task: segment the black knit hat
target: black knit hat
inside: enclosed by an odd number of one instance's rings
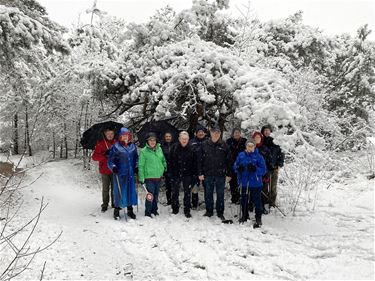
[[[216,131],[221,132],[220,126],[218,124],[214,124],[210,129],[211,133],[212,132]]]
[[[157,138],[156,134],[151,132],[152,133],[149,133],[147,137],[147,141],[151,139],[153,139],[157,140]]]
[[[195,132],[196,133],[199,131],[204,131],[202,132],[207,133],[207,131],[205,127],[200,124],[199,123],[196,127]]]
[[[261,134],[264,135],[264,130],[267,129],[269,129],[272,133],[272,126],[268,124],[266,125],[264,125],[261,129]]]

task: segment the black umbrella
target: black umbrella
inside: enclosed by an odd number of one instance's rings
[[[108,122],[99,123],[95,124],[83,133],[83,135],[80,142],[83,148],[86,149],[94,149],[96,144],[98,140],[102,139],[104,136],[103,134],[104,130],[109,129],[113,130],[116,134],[123,126],[123,124],[117,122],[111,121],[106,121]]]
[[[137,136],[140,146],[140,147],[144,147],[146,143],[148,135],[151,133],[155,133],[157,137],[159,142],[163,139],[164,134],[168,132],[172,134],[174,140],[178,139],[179,130],[175,127],[166,121],[165,120],[161,120],[159,121],[153,121],[145,123],[139,131],[138,130]]]

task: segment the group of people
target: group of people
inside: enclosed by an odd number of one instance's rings
[[[147,194],[145,201],[145,215],[151,218],[158,215],[158,200],[161,183],[163,178],[166,189],[167,204],[171,206],[173,214],[178,214],[180,207],[179,195],[181,186],[184,194],[183,199],[183,208],[184,214],[187,218],[191,218],[191,209],[197,209],[199,202],[198,192],[200,188],[204,190],[204,201],[206,209],[204,216],[212,217],[216,208],[216,215],[225,222],[224,212],[225,204],[224,198],[225,184],[229,181],[232,203],[240,205],[240,211],[239,222],[246,222],[249,218],[249,213],[255,209],[255,217],[254,228],[260,227],[262,223],[262,215],[268,213],[269,209],[276,206],[278,172],[284,161],[284,155],[278,145],[274,144],[271,134],[272,128],[268,125],[262,127],[261,131],[255,131],[249,139],[242,137],[240,128],[233,129],[231,137],[227,141],[222,141],[222,132],[218,126],[211,127],[209,132],[203,127],[199,125],[195,131],[194,136],[191,140],[187,131],[179,132],[178,140],[174,140],[173,134],[168,132],[164,134],[162,141],[158,144],[158,138],[153,132],[148,135],[145,147],[141,149],[138,157],[137,148],[133,141],[133,134],[126,128],[121,128],[115,140],[115,132],[107,128],[103,133],[103,138],[97,142],[92,158],[99,163],[99,168],[102,178],[102,212],[107,211],[110,200],[114,211],[114,218],[119,220],[121,208],[127,208],[127,216],[132,219],[137,219],[132,207],[138,204],[136,187],[138,183],[142,184]],[[214,204],[214,195],[216,191],[216,204]],[[264,207],[268,204],[268,210]]]

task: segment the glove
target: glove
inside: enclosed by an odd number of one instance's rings
[[[108,149],[105,151],[105,155],[108,156],[110,152],[110,150]]]
[[[251,163],[249,163],[247,167],[248,171],[251,172],[256,172],[257,169],[256,166]]]
[[[245,169],[246,168],[242,165],[239,165],[237,169],[237,170],[239,173],[243,173]]]
[[[118,173],[118,169],[115,165],[112,169],[112,171],[115,175],[116,174]]]

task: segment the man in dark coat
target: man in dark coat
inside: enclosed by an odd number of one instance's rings
[[[226,143],[230,151],[231,155],[231,179],[229,183],[230,184],[231,198],[232,203],[239,204],[240,196],[238,185],[236,172],[233,169],[233,165],[235,162],[239,153],[245,150],[246,139],[242,137],[241,136],[241,129],[239,128],[234,128],[232,132],[232,134],[231,138],[227,139]]]
[[[202,145],[207,139],[206,134],[207,129],[200,125],[199,124],[196,128],[195,133],[195,138],[191,139],[190,143],[194,152],[198,155],[199,155]],[[199,199],[198,193],[199,185],[202,184],[205,193],[205,181],[200,181],[197,177],[194,182],[194,185],[192,191],[192,209],[198,209]]]
[[[167,170],[164,175],[165,181],[166,191],[167,205],[171,205],[171,173],[169,168],[171,164],[170,163],[170,156],[171,148],[174,142],[172,133],[168,132],[166,132],[163,137],[163,141],[161,143],[161,147],[165,158],[167,162]]]
[[[221,220],[225,221],[224,212],[224,193],[226,180],[230,181],[231,165],[231,157],[230,152],[225,142],[221,138],[221,129],[216,125],[210,129],[210,139],[203,143],[200,152],[197,168],[199,179],[201,181],[205,180],[206,186],[205,198],[206,212],[204,215],[210,217],[213,215],[214,203],[213,193],[216,188],[216,209],[217,215]]]
[[[103,138],[97,142],[92,157],[93,160],[99,162],[99,171],[101,175],[102,185],[102,200],[101,211],[103,212],[107,211],[110,198],[111,198],[111,204],[114,208],[113,192],[112,171],[108,168],[107,163],[110,150],[116,141],[115,134],[114,130],[110,129],[106,129],[103,133]]]
[[[181,183],[182,183],[184,194],[184,213],[187,218],[191,217],[190,211],[191,207],[191,190],[193,185],[196,178],[196,155],[192,147],[189,143],[189,135],[186,131],[182,131],[179,135],[179,142],[172,145],[170,156],[170,169],[172,176],[172,195],[171,199],[172,205],[172,210],[173,214],[177,214],[179,211],[179,188]]]
[[[272,131],[272,127],[270,125],[266,125],[262,127],[261,132],[264,137],[264,145],[269,148],[270,152],[269,159],[270,186],[270,192],[269,203],[270,207],[272,206],[276,206],[277,190],[277,184],[278,178],[279,168],[283,167],[284,163],[284,154],[281,149],[278,145],[274,144],[273,139],[270,135]]]

